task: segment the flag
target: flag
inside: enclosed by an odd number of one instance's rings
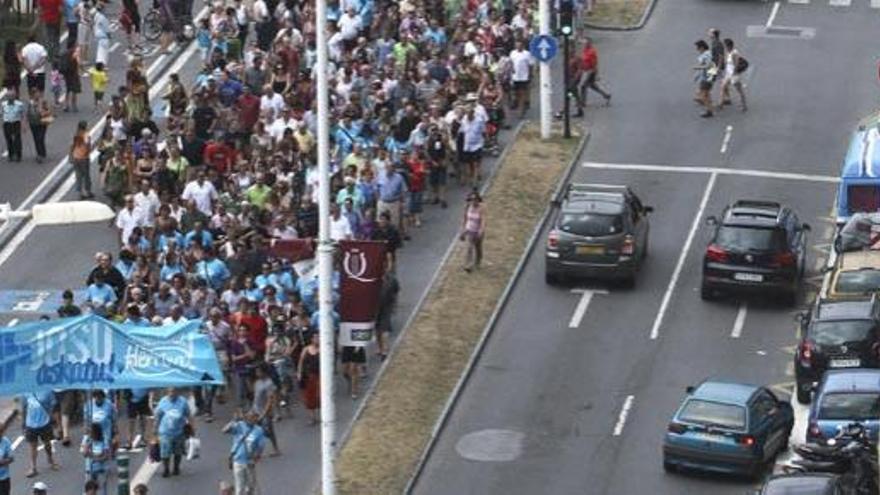
[[[364,346],[371,340],[379,305],[381,286],[385,268],[386,246],[385,241],[340,241],[339,246],[341,253],[340,315],[340,343],[344,346]]]
[[[273,257],[288,259],[292,264],[307,259],[311,259],[315,257],[314,247],[312,239],[294,239],[290,240],[277,240],[273,241],[269,249],[269,255]]]

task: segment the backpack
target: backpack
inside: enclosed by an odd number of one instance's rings
[[[737,75],[744,72],[749,68],[749,63],[747,59],[741,55],[738,55],[736,65],[734,71]]]

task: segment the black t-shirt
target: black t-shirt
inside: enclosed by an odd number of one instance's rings
[[[197,136],[206,140],[210,138],[209,129],[217,116],[216,112],[213,107],[206,105],[194,108],[192,116],[194,123],[194,128]]]
[[[185,138],[182,139],[181,155],[185,157],[189,163],[189,165],[194,167],[201,166],[203,162],[203,154],[206,142],[197,136],[192,141]]]
[[[378,241],[386,241],[388,250],[394,256],[402,243],[400,235],[397,229],[393,226],[389,224],[384,228],[377,226],[373,232],[371,240]]]

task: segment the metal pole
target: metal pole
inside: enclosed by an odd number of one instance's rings
[[[550,137],[552,116],[552,99],[551,68],[549,62],[541,62],[539,67],[540,69],[540,123],[541,139],[547,139]],[[550,35],[550,23],[551,19],[550,8],[550,0],[539,0],[539,9],[540,35]]]
[[[570,119],[570,46],[570,35],[563,35],[564,40],[563,49],[563,67],[564,89],[564,105],[563,109],[564,119],[564,138],[571,138]]]
[[[336,419],[334,399],[334,381],[335,339],[332,319],[333,307],[331,282],[333,274],[333,247],[330,237],[330,178],[329,155],[329,128],[328,57],[326,33],[326,0],[316,0],[316,75],[318,168],[319,178],[318,202],[319,228],[317,253],[319,285],[318,289],[319,309],[320,363],[321,443],[321,466],[322,480],[321,487],[323,495],[335,495],[335,469]]]

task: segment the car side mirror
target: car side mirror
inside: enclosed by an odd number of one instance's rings
[[[801,225],[801,229],[805,231],[811,231],[811,227],[808,223],[804,223]]]
[[[691,394],[695,391],[695,387],[693,386],[687,386],[686,389],[685,388],[687,394]]]
[[[717,218],[714,216],[708,216],[705,221],[707,226],[715,226],[719,223],[718,222]]]
[[[654,211],[654,207],[652,206],[644,206],[643,208],[643,212],[646,213],[651,213]]]

